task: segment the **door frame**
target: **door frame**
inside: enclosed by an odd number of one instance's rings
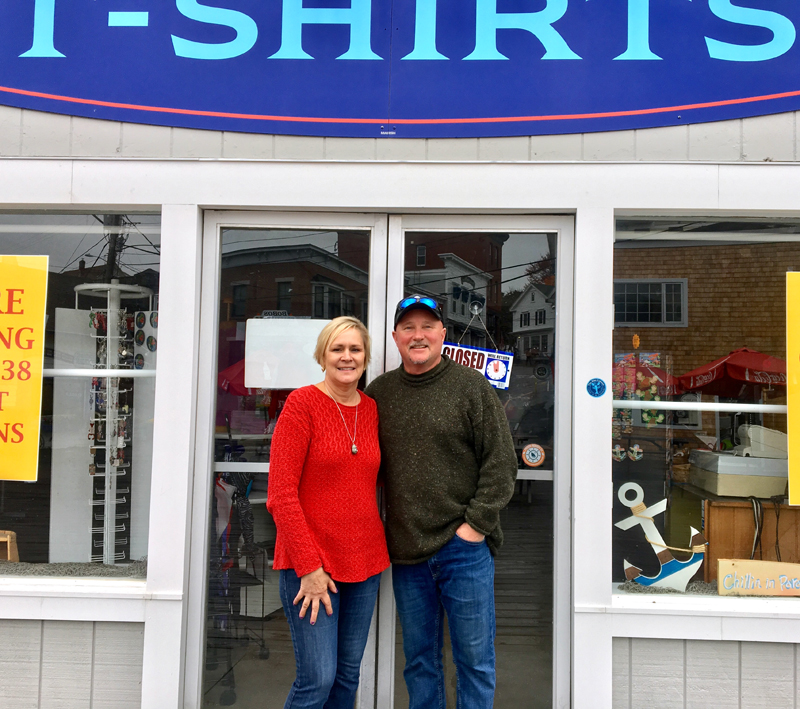
[[[190,540],[188,597],[185,607],[186,646],[184,688],[184,706],[200,708],[203,700],[202,685],[205,648],[205,610],[207,598],[207,563],[209,551],[210,511],[214,465],[213,442],[217,380],[217,348],[219,317],[219,293],[221,266],[221,228],[293,228],[302,230],[325,229],[357,229],[370,230],[368,327],[373,336],[372,360],[367,370],[368,378],[374,378],[383,371],[385,331],[385,303],[387,220],[383,214],[206,210],[203,216],[203,227],[197,409],[195,429],[194,478],[191,520],[188,532]]]
[[[366,374],[370,380],[401,363],[390,332],[395,303],[404,296],[404,234],[405,230],[540,233],[557,233],[555,372],[554,490],[553,609],[553,707],[570,707],[572,640],[572,532],[571,509],[572,481],[572,447],[573,291],[575,216],[523,215],[430,215],[342,212],[204,211],[203,226],[197,408],[195,428],[194,481],[191,506],[188,598],[185,607],[185,646],[184,707],[202,707],[202,683],[205,646],[205,609],[207,597],[207,566],[213,469],[213,438],[215,414],[222,228],[369,229],[370,238],[368,327],[373,339],[373,357]],[[357,703],[358,709],[391,708],[394,700],[395,652],[395,608],[390,569],[382,577],[377,608],[362,666],[361,689]]]
[[[395,303],[404,297],[405,231],[448,232],[557,233],[555,360],[554,375],[555,382],[553,489],[553,670],[553,708],[566,709],[571,703],[572,628],[572,437],[573,317],[575,217],[563,215],[442,215],[405,214],[389,216],[388,243],[388,263],[394,266],[387,271],[386,296],[387,300],[386,323],[392,323]],[[394,699],[395,609],[392,587],[385,574],[379,595],[378,618],[377,708],[392,708]],[[400,366],[400,357],[392,339],[391,327],[386,326],[386,371]]]

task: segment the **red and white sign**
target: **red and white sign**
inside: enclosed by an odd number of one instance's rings
[[[486,378],[492,386],[498,389],[507,389],[509,385],[513,359],[513,353],[485,349],[465,346],[444,342],[443,354],[458,363],[480,371]]]

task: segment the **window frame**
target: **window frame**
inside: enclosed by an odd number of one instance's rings
[[[666,318],[666,284],[681,284],[681,321],[643,322],[620,322],[616,320],[616,299],[614,295],[614,327],[630,327],[639,328],[648,327],[667,328],[688,327],[688,278],[652,279],[645,278],[637,279],[625,279],[613,278],[613,285],[622,284],[661,284],[661,310],[662,318]]]
[[[281,278],[275,279],[276,287],[276,310],[285,310],[291,314],[292,288],[294,277],[290,277],[288,278]],[[288,293],[285,294],[282,301],[281,289],[286,286],[289,287]],[[283,308],[281,302],[288,302],[288,307]]]

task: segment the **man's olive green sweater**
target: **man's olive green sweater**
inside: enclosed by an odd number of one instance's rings
[[[386,524],[388,547],[392,562],[402,564],[419,563],[431,557],[453,537],[457,528],[465,521],[485,536],[493,553],[501,546],[503,539],[498,512],[508,504],[513,493],[517,467],[517,460],[506,417],[495,391],[480,373],[443,357],[441,362],[428,372],[418,375],[408,374],[402,366],[379,377],[367,387],[366,393],[375,399],[378,405],[382,468],[386,494]]]

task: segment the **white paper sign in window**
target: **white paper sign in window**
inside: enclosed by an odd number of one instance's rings
[[[288,318],[260,318],[248,319],[246,325],[245,358],[245,387],[256,389],[292,389],[312,384],[322,378],[320,368],[314,359],[313,355],[319,333],[329,321],[324,319]]]

